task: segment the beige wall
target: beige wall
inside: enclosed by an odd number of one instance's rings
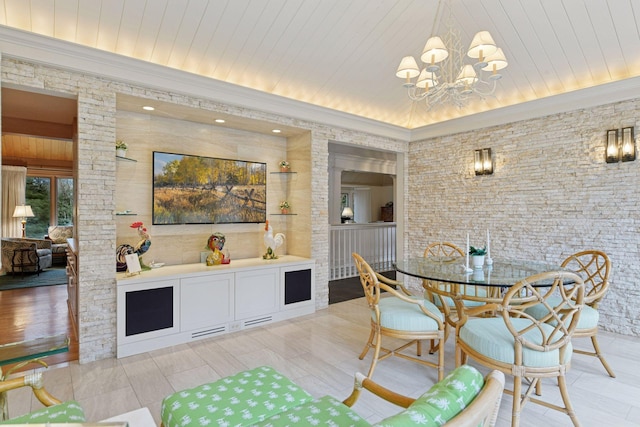
[[[486,229],[491,229],[491,252],[493,258],[503,257],[557,262],[572,253],[591,248],[605,250],[612,260],[611,290],[601,305],[601,326],[612,331],[636,336],[640,335],[640,284],[640,193],[637,186],[640,181],[640,161],[607,165],[603,159],[606,130],[631,126],[640,129],[640,99],[628,101],[470,132],[417,142],[410,144],[407,239],[410,255],[420,256],[428,242],[447,239],[464,247],[467,232],[471,233],[471,245],[484,245]],[[473,149],[488,147],[494,151],[495,171],[491,176],[475,176],[473,170]]]
[[[146,264],[155,261],[170,264],[195,263],[200,262],[200,252],[207,250],[207,239],[214,232],[222,232],[226,237],[225,249],[229,250],[232,258],[245,258],[261,256],[265,250],[263,242],[264,224],[157,225],[152,225],[152,152],[157,151],[260,162],[267,162],[267,216],[275,232],[283,232],[287,238],[283,247],[279,248],[279,253],[286,254],[291,235],[287,226],[292,226],[293,219],[270,214],[279,212],[278,205],[280,200],[289,199],[292,194],[290,189],[297,185],[303,186],[308,194],[309,182],[303,183],[297,175],[291,178],[269,173],[278,171],[277,164],[288,157],[295,171],[299,167],[309,170],[287,156],[287,138],[254,133],[187,121],[162,118],[147,114],[119,111],[116,118],[116,137],[128,143],[127,157],[134,158],[136,162],[121,160],[117,162],[116,211],[132,210],[137,216],[116,216],[117,245],[126,243],[133,245],[139,239],[136,232],[128,226],[135,221],[142,221],[150,232],[152,245],[142,259]],[[294,212],[299,212],[302,218],[304,203],[291,201]],[[310,255],[308,251],[300,256]]]

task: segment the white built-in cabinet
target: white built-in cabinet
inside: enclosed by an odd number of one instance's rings
[[[279,268],[263,269],[243,271],[236,273],[235,294],[235,315],[236,319],[256,318],[259,322],[261,317],[266,316],[279,311]]]
[[[233,306],[228,302],[233,301],[234,283],[234,273],[209,275],[186,278],[180,280],[180,321],[181,329],[188,330],[195,330],[205,328],[211,325],[216,325],[233,321]]]
[[[234,260],[228,265],[209,266],[198,264],[167,266],[132,276],[121,273],[117,275],[117,357],[123,357],[213,336],[313,313],[315,309],[314,260],[286,255],[274,260],[264,260],[260,258]]]

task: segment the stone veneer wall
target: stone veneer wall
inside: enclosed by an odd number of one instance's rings
[[[115,225],[114,218],[115,162],[113,148],[115,137],[115,123],[116,103],[115,93],[107,81],[79,74],[75,75],[64,71],[49,68],[41,64],[30,64],[2,56],[1,80],[3,85],[9,84],[78,97],[78,142],[76,150],[78,158],[78,167],[76,171],[77,184],[76,188],[78,204],[76,219],[79,256],[79,275],[82,280],[79,291],[79,324],[80,359],[86,361],[98,359],[115,353],[115,310],[116,294],[114,275]]]
[[[316,298],[318,310],[328,305],[328,242],[329,238],[328,199],[328,141],[336,141],[374,149],[403,153],[407,151],[407,142],[346,129],[334,128],[321,124],[225,104],[163,90],[148,88],[129,83],[112,81],[95,75],[66,70],[39,63],[16,59],[4,55],[1,64],[1,83],[12,87],[51,92],[78,97],[78,110],[77,231],[79,255],[79,321],[80,363],[111,357],[115,356],[116,334],[116,297],[115,274],[116,222],[115,215],[116,162],[113,146],[116,136],[116,98],[119,93],[196,108],[236,115],[309,130],[310,157],[306,159],[310,164],[310,189],[305,200],[311,205],[308,218],[310,234],[307,239],[310,243],[308,256],[316,259]],[[295,140],[293,151],[299,150],[300,140]],[[406,194],[405,188],[399,188],[399,194]]]
[[[487,229],[491,230],[491,254],[493,258],[532,259],[557,263],[572,253],[591,248],[604,250],[611,258],[613,267],[610,279],[610,290],[601,305],[600,325],[604,329],[628,335],[640,336],[640,287],[638,283],[640,275],[640,193],[637,186],[640,181],[640,161],[606,164],[604,158],[606,130],[635,125],[637,136],[640,123],[640,98],[551,116],[411,143],[409,151],[408,218],[406,239],[410,256],[421,256],[425,246],[432,241],[447,240],[464,247],[468,231],[471,236],[471,245],[484,245]],[[492,148],[495,161],[494,175],[475,177],[473,169],[473,149]]]

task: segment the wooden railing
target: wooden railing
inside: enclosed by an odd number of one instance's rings
[[[329,280],[334,280],[357,276],[358,272],[354,264],[352,256],[353,251],[360,254],[374,270],[382,272],[392,270],[396,257],[396,224],[391,222],[378,222],[380,223],[357,224],[344,224],[331,226],[330,237],[330,263]]]

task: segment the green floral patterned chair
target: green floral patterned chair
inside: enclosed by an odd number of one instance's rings
[[[47,392],[43,385],[42,372],[35,373],[10,379],[2,379],[0,382],[0,405],[2,409],[0,416],[0,424],[33,424],[64,423],[82,423],[86,421],[84,412],[81,406],[75,401],[70,401],[62,402]],[[35,396],[45,407],[25,415],[8,419],[6,400],[6,392],[17,389],[22,387],[31,387]]]
[[[14,418],[4,421],[0,421],[0,424],[42,424],[57,423],[84,423],[86,420],[84,412],[81,406],[75,401],[67,401],[49,407],[45,407],[41,409],[19,417]]]
[[[463,365],[452,372],[419,398],[414,399],[394,393],[360,374],[356,375],[354,390],[350,396],[342,402],[330,396],[326,396],[316,399],[273,368],[265,366],[257,368],[167,396],[162,402],[161,417],[163,427],[191,427],[211,425],[240,426],[261,426],[265,427],[322,425],[345,426],[371,426],[352,409],[363,388],[405,409],[398,414],[380,421],[376,426],[405,426],[409,425],[434,426],[494,426],[504,385],[504,375],[496,370],[484,378],[474,367]]]

